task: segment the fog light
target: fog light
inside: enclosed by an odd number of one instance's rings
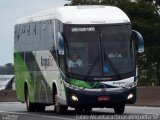
[[[133,94],[129,94],[127,100],[128,98],[128,100],[133,98]]]
[[[78,98],[77,97],[73,95],[72,98],[73,101],[78,101]]]

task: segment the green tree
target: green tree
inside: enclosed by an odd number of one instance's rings
[[[145,42],[145,52],[142,56],[138,56],[138,65],[139,71],[138,69],[140,85],[151,85],[153,81],[156,85],[160,85],[160,56],[159,58],[160,52],[160,29],[160,16],[155,12],[157,9],[157,7],[150,2],[151,3],[147,2],[141,1],[138,3],[124,2],[117,5],[124,11],[125,11],[130,18],[132,22],[133,28],[134,29],[138,30],[143,35]]]
[[[12,63],[7,63],[6,65],[2,66],[0,66],[0,75],[13,75],[14,73],[14,67]]]
[[[71,1],[70,5],[115,5],[119,3],[125,1],[129,1],[127,0],[69,0],[67,1]]]

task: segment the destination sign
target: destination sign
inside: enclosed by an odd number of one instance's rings
[[[74,32],[94,32],[95,31],[95,27],[83,27],[79,28],[75,27],[76,28],[72,28],[71,31]]]

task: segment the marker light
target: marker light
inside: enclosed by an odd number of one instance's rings
[[[78,99],[74,94],[72,97],[73,102],[74,101],[78,101]]]
[[[129,99],[133,98],[133,94],[129,94],[127,99],[129,100]]]

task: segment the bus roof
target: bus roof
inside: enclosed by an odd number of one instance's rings
[[[120,9],[116,7],[110,6],[64,6],[55,9],[51,9],[41,12],[37,13],[25,18],[19,19],[16,23],[16,24],[20,24],[32,22],[47,20],[52,19],[57,19],[66,24],[107,24],[122,23],[126,23],[130,22],[130,20],[126,14]]]

